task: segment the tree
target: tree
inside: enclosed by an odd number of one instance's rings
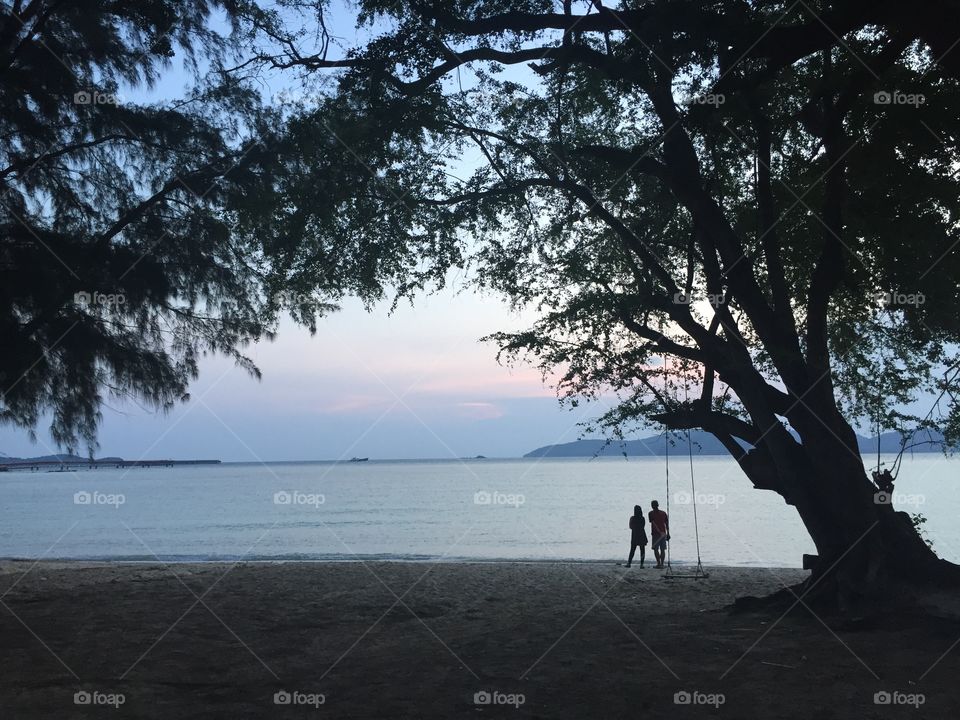
[[[47,0],[15,1],[0,8],[0,317],[0,420],[33,430],[48,413],[55,442],[70,449],[84,442],[92,453],[102,404],[108,395],[127,396],[164,410],[185,396],[202,352],[225,352],[251,372],[257,370],[240,352],[246,342],[270,336],[279,307],[293,305],[298,318],[309,324],[322,306],[309,296],[279,296],[290,266],[283,246],[261,244],[251,223],[272,191],[276,114],[262,106],[259,92],[222,74],[223,63],[233,61],[245,43],[244,21],[266,22],[258,8],[227,0],[62,3]],[[158,104],[122,97],[126,93],[144,96],[161,81],[176,82],[171,64],[184,58],[192,85],[181,98]]]
[[[331,269],[349,261],[368,294],[395,288],[401,296],[441,280],[451,264],[471,267],[478,284],[503,292],[515,305],[538,308],[541,318],[525,332],[494,336],[507,356],[526,356],[561,374],[560,391],[572,399],[614,390],[621,403],[600,420],[616,429],[647,419],[674,429],[701,428],[718,437],[755,487],[775,492],[799,512],[821,559],[810,582],[821,598],[851,610],[901,585],[958,578],[957,567],[935,558],[905,514],[877,501],[854,438],[856,423],[902,428],[935,422],[903,411],[905,400],[940,392],[948,440],[957,440],[958,296],[958,138],[960,54],[957,48],[956,1],[909,6],[891,2],[645,2],[608,7],[600,2],[360,2],[360,21],[371,27],[371,41],[339,51],[327,2],[290,3],[320,19],[317,28],[300,22],[264,28],[262,51],[239,72],[282,69],[310,83],[333,73],[337,84],[317,106],[291,116],[288,141],[304,174],[285,179],[287,203],[273,217],[272,233],[300,238],[318,251],[300,269],[328,284]],[[349,177],[349,194],[333,197]]]

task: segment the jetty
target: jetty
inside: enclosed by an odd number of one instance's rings
[[[114,458],[107,459],[72,460],[60,460],[46,459],[40,460],[20,459],[4,462],[0,459],[0,472],[15,470],[39,471],[43,470],[52,471],[65,471],[81,469],[90,470],[101,469],[169,467],[188,465],[205,465],[220,464],[221,460],[175,460],[167,459],[145,460],[126,460]]]

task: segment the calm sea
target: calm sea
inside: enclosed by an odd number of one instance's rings
[[[695,509],[698,521],[701,558],[708,564],[796,567],[813,547],[795,511],[772,493],[753,490],[732,460],[723,457],[695,459],[696,496],[691,492],[689,468],[684,458],[673,459],[668,497],[663,458],[556,459],[239,464],[147,469],[0,473],[0,558],[21,558],[191,561],[204,560],[348,560],[352,559],[453,560],[623,560],[628,550],[631,506],[670,499],[673,562],[696,561]],[[927,516],[927,535],[941,556],[960,562],[960,497],[956,485],[960,461],[929,454],[904,461],[894,502],[901,509]]]

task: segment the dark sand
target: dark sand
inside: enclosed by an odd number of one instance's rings
[[[853,631],[799,612],[766,611],[732,614],[728,606],[737,596],[766,594],[806,577],[799,570],[712,568],[710,579],[663,581],[660,571],[594,563],[405,564],[401,563],[124,565],[0,562],[0,718],[321,718],[709,718],[960,718],[960,645],[938,660],[960,637],[960,621],[948,618],[901,618],[875,629]],[[924,699],[923,706],[874,704],[875,692],[896,692],[899,702]],[[119,707],[74,704],[78,691],[97,693],[92,703],[124,701]],[[484,691],[519,705],[475,704],[474,695]],[[685,691],[716,704],[675,704],[675,693]],[[323,705],[274,704],[279,691],[301,693],[292,702]]]

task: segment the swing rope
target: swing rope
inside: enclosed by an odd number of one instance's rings
[[[670,518],[670,468],[669,464],[670,430],[664,423],[665,457],[666,504],[666,509],[667,517]],[[664,399],[668,394],[668,384],[667,357],[665,353],[663,357],[664,377]],[[666,566],[668,574],[672,572],[670,541],[666,542]]]
[[[895,480],[899,474],[906,451],[922,445],[928,445],[943,444],[942,440],[934,440],[927,429],[928,440],[924,440],[914,443],[913,440],[920,430],[931,418],[934,412],[938,409],[943,398],[948,395],[952,383],[956,382],[960,376],[960,364],[955,364],[947,367],[943,374],[943,384],[940,392],[933,402],[929,410],[909,437],[901,434],[900,449],[892,463],[889,472],[891,478]],[[878,382],[877,393],[877,417],[876,421],[877,445],[877,461],[875,475],[879,475],[881,471],[881,441],[882,421],[880,409],[883,405],[883,397],[882,388]],[[885,359],[882,345],[880,351],[881,360]]]
[[[700,549],[697,509],[697,496],[694,475],[692,444],[690,432],[688,428],[687,433],[688,452],[690,471],[692,499],[694,522],[695,538],[697,561],[697,573],[703,573]]]
[[[670,518],[670,480],[669,457],[670,434],[668,428],[664,425],[665,453],[665,469],[666,491],[666,509],[667,517]],[[670,541],[666,542],[666,561],[667,573],[671,573],[671,560]]]
[[[914,443],[913,439],[919,431],[919,427],[908,438],[904,437],[901,442],[901,448],[892,465],[891,474],[895,479],[898,475],[901,467],[904,454],[908,449],[927,444],[943,444],[942,440],[937,441],[931,438],[927,429],[928,440],[924,440]],[[940,402],[949,392],[950,385],[960,377],[960,365],[949,368],[944,374],[944,383],[943,388],[920,423],[921,426],[925,424],[932,418],[933,414],[940,406]],[[878,458],[879,456],[879,436],[878,438]],[[950,376],[951,370],[954,374]]]
[[[695,482],[691,434],[688,428],[686,433],[691,486],[691,500],[693,507],[694,524],[697,565],[693,574],[679,574],[672,571],[670,541],[667,541],[666,558],[666,571],[663,579],[684,578],[691,578],[696,579],[707,578],[708,574],[704,571],[701,558],[697,510],[697,496]],[[670,430],[664,425],[665,447],[665,460],[666,498],[667,516],[670,517],[670,479],[669,458]],[[664,391],[665,397],[667,390],[667,358],[664,354]],[[685,396],[685,402],[689,403],[689,391],[685,382],[684,386]]]

